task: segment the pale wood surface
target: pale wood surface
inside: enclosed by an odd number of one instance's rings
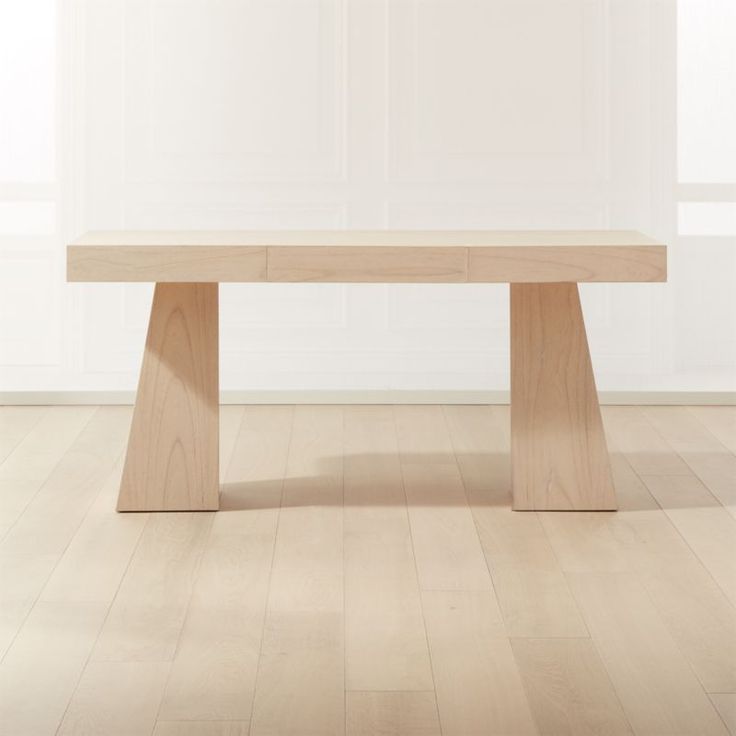
[[[219,427],[218,318],[218,286],[214,284],[157,284],[155,291],[118,504],[118,511],[177,510],[217,510],[219,501],[218,442]]]
[[[515,509],[578,510],[616,509],[616,501],[577,284],[511,284],[511,389],[512,479]]]
[[[248,736],[249,725],[247,721],[166,721],[158,720],[152,736]]]
[[[590,629],[594,641],[634,731],[643,734],[727,734],[725,727],[650,600],[644,588],[633,574],[576,573],[570,575],[572,589]]]
[[[0,408],[0,464],[41,420],[49,411],[49,407],[23,407],[5,406]]]
[[[633,734],[612,684],[591,639],[573,638],[540,639],[534,638],[514,638],[512,648],[520,669],[530,703],[541,734],[552,736],[623,736]]]
[[[561,568],[538,517],[534,514],[520,514],[512,511],[507,500],[511,497],[510,469],[507,461],[510,443],[508,407],[492,407],[481,413],[470,406],[447,406],[444,410],[463,481],[508,634],[515,637],[545,637],[588,636],[588,632],[573,599]]]
[[[90,662],[86,667],[64,716],[61,726],[57,733],[61,736],[91,736],[95,734],[123,733],[134,734],[149,734],[155,726],[162,688],[168,674],[169,662]]]
[[[68,277],[70,281],[247,282],[416,282],[439,283],[466,282],[647,281],[666,280],[666,247],[635,231],[388,231],[286,231],[143,231],[88,232],[68,246]]]
[[[347,713],[347,736],[441,736],[434,690],[430,692],[370,692],[360,691],[347,693],[346,705]]]
[[[402,476],[395,422],[391,406],[365,406],[344,408],[344,515],[346,686],[350,691],[433,691],[434,686],[421,605],[420,591]],[[370,700],[370,708],[392,708],[396,701],[384,704]]]
[[[423,594],[424,612],[435,677],[435,686],[442,733],[448,736],[504,736],[508,734],[536,734],[529,706],[496,600],[491,591],[428,591]]]
[[[295,407],[271,572],[270,587],[251,720],[251,735],[312,736],[343,733],[345,720],[344,682],[343,471],[342,447],[343,429],[342,407]]]
[[[618,513],[511,512],[508,407],[261,407],[224,407],[221,414],[222,509],[220,513],[116,514],[110,509],[122,467],[122,448],[131,418],[130,407],[55,411],[22,418],[23,410],[0,414],[0,436],[10,436],[9,416],[28,429],[0,465],[0,497],[22,498],[15,485],[41,496],[20,506],[0,547],[0,618],[9,629],[0,667],[0,732],[11,734],[120,734],[122,725],[158,736],[246,736],[250,733],[432,735],[441,734],[727,734],[736,698],[736,610],[730,597],[736,532],[724,503],[707,485],[722,478],[710,470],[729,466],[732,450],[674,411],[671,428],[649,408],[606,407],[603,412],[620,506]],[[413,533],[416,526],[434,530],[453,562],[438,560]],[[437,527],[433,515],[444,510],[472,519]],[[716,433],[736,419],[736,409],[719,410]],[[457,582],[479,582],[483,590],[457,590]],[[712,458],[702,466],[692,460],[701,447]],[[488,587],[469,542],[487,566]],[[40,512],[54,497],[54,515]]]
[[[731,736],[736,736],[736,693],[722,693],[712,694],[710,697],[715,706],[728,729]]]
[[[223,487],[225,512],[215,515],[203,553],[159,714],[161,720],[182,721],[193,720],[250,721],[255,687],[281,494],[292,422],[292,407],[247,407],[233,433],[231,453],[221,452],[222,459],[229,457]]]

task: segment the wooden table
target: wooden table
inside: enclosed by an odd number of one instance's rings
[[[666,247],[635,231],[382,231],[180,231],[89,232],[67,247],[68,281],[87,282],[156,282],[155,291],[117,510],[217,510],[219,493],[218,282],[460,283],[511,283],[511,448],[513,507],[519,510],[599,510],[617,507],[578,291],[577,282],[654,282],[666,280]]]

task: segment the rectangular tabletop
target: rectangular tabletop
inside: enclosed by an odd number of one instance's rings
[[[636,231],[595,230],[591,231],[407,230],[331,230],[325,231],[277,230],[271,231],[124,231],[88,232],[67,247],[68,281],[123,282],[235,282],[446,283],[645,282],[666,281],[666,246]]]

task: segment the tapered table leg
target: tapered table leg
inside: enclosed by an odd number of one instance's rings
[[[616,508],[616,501],[577,285],[573,283],[511,284],[511,441],[513,508],[519,510],[600,510]]]
[[[218,283],[157,283],[155,290],[143,361],[117,507],[119,511],[217,510],[219,502],[219,386],[218,363]]]

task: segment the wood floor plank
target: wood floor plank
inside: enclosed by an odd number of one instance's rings
[[[111,603],[139,540],[148,518],[148,514],[113,514],[122,470],[123,458],[119,458],[112,473],[103,484],[102,489],[62,555],[42,591],[40,600],[64,602],[90,602]]]
[[[490,507],[511,508],[510,446],[509,407],[448,405],[442,408],[456,462],[460,468],[469,502],[472,507]]]
[[[66,418],[75,439],[61,457],[18,521],[0,544],[0,568],[5,570],[0,587],[0,654],[5,652],[64,554],[68,544],[74,537],[91,503],[114,474],[114,464],[122,452],[129,412],[120,407],[104,407],[89,417],[85,414],[61,414],[56,419]],[[73,579],[88,591],[86,596],[75,600],[98,600],[86,586],[90,581],[83,581],[84,569],[73,571]],[[86,426],[77,434],[78,421],[86,418]],[[34,453],[23,451],[23,457],[30,461]],[[99,550],[91,549],[86,553],[95,556]],[[71,603],[73,598],[70,594],[64,599]],[[49,439],[41,436],[39,442]]]
[[[196,569],[200,559],[205,537],[212,519],[211,513],[182,512],[151,514],[106,620],[92,655],[92,661],[172,661],[187,610]]]
[[[502,613],[507,633],[510,637],[587,637],[588,632],[577,606],[569,590],[566,578],[560,569],[553,572],[542,570],[499,568],[492,571],[493,583]]]
[[[281,492],[292,421],[292,407],[250,407],[245,412],[230,463],[224,475],[230,508],[216,514],[207,540],[159,716],[163,721],[209,720],[250,721]],[[245,508],[233,507],[235,500]]]
[[[25,736],[55,733],[81,674],[107,612],[107,605],[98,603],[53,603],[36,604],[0,666],[0,722],[4,733],[14,736]]]
[[[0,661],[4,657],[42,590],[45,583],[58,561],[57,555],[27,553],[21,554],[0,554]]]
[[[666,563],[673,564],[692,559],[692,552],[662,510],[643,510],[635,511],[620,511],[614,514],[542,514],[541,519],[562,568],[567,572],[618,572],[635,571],[642,568],[655,569]]]
[[[74,407],[54,407],[33,427],[0,467],[0,486],[3,490],[0,494],[0,526],[10,529],[39,490],[96,410],[94,406]]]
[[[424,590],[491,590],[491,582],[464,486],[444,412],[441,406],[396,406],[394,410],[404,486],[406,496],[414,550],[420,586]]]
[[[58,736],[138,736],[151,733],[156,723],[156,716],[170,664],[166,662],[94,662],[87,666],[76,688],[58,732]]]
[[[251,729],[252,736],[278,734],[299,736],[343,734],[345,722],[344,705],[343,515],[343,409],[335,406],[310,407],[300,405],[294,409],[293,426],[276,541],[264,635],[255,691]]]
[[[655,569],[640,571],[640,578],[658,612],[700,681],[707,692],[736,692],[736,610],[707,571],[698,560],[693,558],[672,564],[664,564]]]
[[[62,555],[105,482],[109,478],[124,450],[131,413],[128,406],[105,406],[97,409],[65,453],[0,545],[0,551],[7,553],[23,553],[27,552]]]
[[[0,653],[4,653],[9,634],[13,634],[37,597],[44,601],[70,602],[111,602],[148,518],[146,514],[122,515],[111,513],[115,506],[122,469],[122,458],[120,456],[112,473],[104,482],[101,490],[60,559],[56,553],[49,554],[29,553],[9,556],[0,552],[0,567],[7,563],[8,569],[0,589]],[[243,411],[242,407],[224,407],[223,424],[231,414],[239,418]],[[227,426],[222,433],[224,447],[229,436]],[[53,473],[62,472],[65,463],[60,463],[61,468]],[[15,576],[16,582],[12,583],[11,574]]]
[[[341,613],[326,611],[270,611],[267,617],[258,674],[250,736],[341,736],[344,732],[344,682],[343,619]]]
[[[506,456],[501,453],[509,446],[507,417],[486,407],[466,406],[444,406],[453,445],[494,587],[503,615],[508,636],[526,637],[588,636],[587,630],[570,592],[565,578],[536,513],[518,513],[511,510],[508,469]]]
[[[541,521],[554,552],[564,572],[624,572],[630,569],[629,559],[623,554],[621,544],[612,531],[609,512],[577,512],[573,514],[562,514],[548,513],[540,514]]]
[[[611,437],[617,449],[624,454],[631,465],[638,474],[688,475],[692,472],[687,465],[654,428],[638,407],[607,406],[603,411],[603,420],[607,435]]]
[[[588,627],[632,727],[636,734],[726,734],[725,728],[640,582],[634,574],[592,573],[568,574],[573,592],[581,608]]]
[[[51,407],[41,406],[0,406],[0,466],[33,428],[49,411]]]
[[[537,733],[509,642],[505,635],[501,615],[493,595],[487,591],[472,592],[462,591],[431,591],[423,593],[423,605],[429,640],[441,728],[444,736],[483,736]]]
[[[620,512],[630,512],[650,510],[658,510],[659,506],[630,463],[626,455],[618,447],[616,437],[609,435],[610,458],[612,471]]]
[[[402,471],[420,586],[422,590],[489,590],[493,587],[471,512],[468,506],[459,470],[456,464],[447,465],[403,463]]]
[[[248,736],[249,726],[248,722],[224,721],[158,721],[152,736]]]
[[[343,409],[337,406],[297,406],[294,411],[293,425],[283,490],[283,498],[274,553],[273,571],[269,596],[269,610],[282,611],[302,610],[343,611]]]
[[[588,639],[512,639],[511,643],[539,731],[544,736],[623,736],[632,732],[608,675],[592,642]]]
[[[397,437],[402,463],[431,464],[448,465],[456,462],[453,445],[447,427],[442,407],[430,405],[398,405],[393,407],[396,424]]]
[[[736,521],[712,496],[699,479],[692,476],[658,476],[643,476],[644,482],[661,505],[669,518],[732,603],[736,606]]]
[[[736,686],[736,522],[723,506],[729,466],[706,457],[727,457],[731,414],[692,409],[662,412],[615,406],[603,409],[620,512],[612,513],[539,514],[510,512],[508,407],[223,407],[221,411],[221,513],[116,515],[113,510],[122,454],[113,451],[128,408],[52,407],[31,426],[0,466],[0,509],[24,511],[0,547],[0,695],[0,732],[16,735],[54,733],[67,709],[61,733],[147,733],[154,729],[155,736],[203,736],[388,734],[446,734],[628,733],[609,696],[614,689],[636,735],[725,734]],[[443,590],[420,591],[418,571]],[[484,589],[452,590],[480,582]]]
[[[719,693],[710,695],[711,700],[728,729],[730,736],[736,736],[736,693]]]
[[[730,406],[693,406],[686,409],[694,416],[726,447],[733,453],[736,454],[736,407]]]
[[[736,517],[736,456],[731,452],[717,439],[690,413],[684,407],[670,406],[642,408],[645,416],[659,433],[680,456],[715,497]]]
[[[644,509],[640,511],[621,511],[611,516],[559,515],[544,516],[544,521],[556,552],[564,568],[570,572],[629,572],[636,575],[647,591],[671,633],[707,690],[730,688],[736,669],[736,633],[733,607],[692,552],[688,545],[663,512]],[[688,476],[672,476],[674,484],[691,483]],[[727,567],[722,569],[722,576],[727,576]]]
[[[347,692],[346,706],[347,712],[347,736],[441,736],[440,727],[434,690],[429,692]]]
[[[227,471],[230,465],[238,438],[246,407],[237,405],[220,406],[220,424],[219,437],[220,441],[219,454],[219,475],[222,480],[221,484],[227,481]]]
[[[429,690],[434,688],[400,466],[392,407],[345,407],[344,420],[345,586],[346,688],[350,690]]]

